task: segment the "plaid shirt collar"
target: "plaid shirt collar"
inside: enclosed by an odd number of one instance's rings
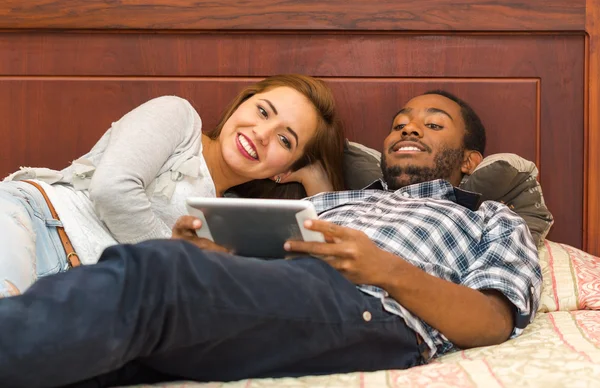
[[[408,193],[411,198],[422,198],[443,199],[452,201],[470,210],[474,211],[478,209],[482,201],[481,194],[464,190],[453,186],[446,180],[439,179],[410,185],[400,188],[396,192],[400,193]],[[390,191],[386,182],[382,179],[378,179],[363,189],[361,190],[379,190]]]

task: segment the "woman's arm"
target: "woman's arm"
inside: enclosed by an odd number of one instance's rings
[[[200,143],[201,129],[201,121],[194,109],[186,100],[171,95],[151,100],[130,112],[113,125],[110,141],[104,154],[93,175],[89,189],[90,198],[99,217],[106,225],[117,241],[121,243],[133,243],[152,238],[162,238],[170,236],[171,228],[159,219],[152,210],[147,189],[167,160],[187,141],[192,141],[189,135],[197,136]]]
[[[333,185],[330,181],[327,173],[321,164],[317,162],[304,167],[299,170],[292,173],[283,179],[281,183],[296,181],[302,184],[306,192],[307,196],[312,196],[324,192],[334,191]]]

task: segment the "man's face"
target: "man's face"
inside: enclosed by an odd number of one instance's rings
[[[438,179],[446,179],[456,186],[460,183],[462,175],[461,168],[465,154],[464,143],[465,129],[460,106],[453,101],[440,95],[431,94],[418,96],[410,100],[394,119],[391,132],[384,141],[381,164],[384,179],[391,190],[396,190],[407,185]]]

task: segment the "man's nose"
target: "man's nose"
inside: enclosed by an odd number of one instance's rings
[[[404,126],[402,130],[402,136],[405,137],[416,137],[421,138],[423,135],[423,130],[420,125],[419,125],[415,123],[411,122]]]

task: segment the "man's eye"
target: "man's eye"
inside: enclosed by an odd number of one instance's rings
[[[401,130],[407,125],[405,124],[399,124],[393,127],[394,132],[395,131]]]
[[[258,106],[258,109],[260,113],[263,117],[268,118],[268,113],[265,109],[260,106]]]
[[[291,149],[292,145],[291,143],[285,136],[281,135],[279,136],[282,143],[287,149]]]
[[[432,124],[426,124],[427,127],[431,129],[438,130],[443,129],[443,126],[441,126],[436,124],[430,123]]]

